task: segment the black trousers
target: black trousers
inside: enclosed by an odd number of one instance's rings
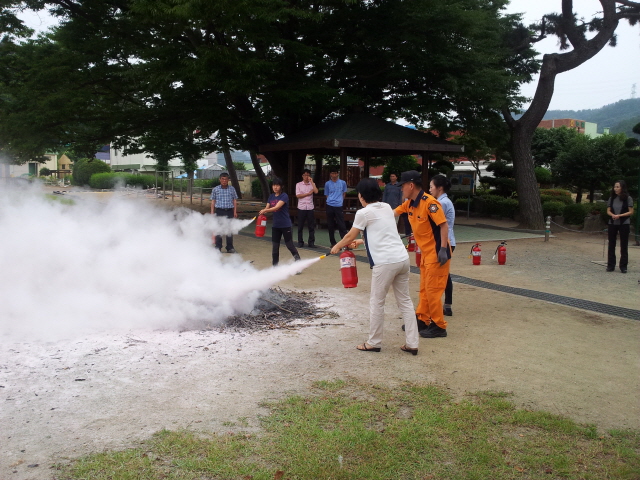
[[[335,245],[337,242],[335,239],[335,230],[337,226],[341,239],[347,234],[344,216],[343,207],[338,207],[326,205],[327,224],[331,246]]]
[[[226,209],[216,208],[214,212],[216,216],[220,216],[228,218],[234,218],[233,212],[234,212],[233,208]],[[233,235],[226,235],[226,250],[228,251],[234,248],[233,245]],[[222,246],[222,236],[216,235],[215,238],[215,247],[221,250]]]
[[[449,274],[446,287],[445,290],[445,298],[444,303],[448,305],[452,305],[452,294],[453,286],[451,278],[451,275]],[[455,246],[451,246],[451,250],[452,252],[455,250]]]
[[[308,244],[311,245],[315,244],[315,222],[314,209],[310,210],[298,210],[298,215],[297,219],[298,227],[298,242],[303,244],[303,228],[306,222],[309,231]]]
[[[615,251],[618,232],[620,237],[620,261],[619,265],[620,269],[626,269],[628,262],[628,243],[630,231],[630,224],[617,225],[609,224],[608,227],[608,268],[615,268],[616,264],[616,253]]]
[[[272,265],[274,266],[278,265],[279,261],[279,256],[280,242],[282,237],[284,237],[285,244],[295,259],[299,259],[299,254],[293,242],[292,237],[292,231],[291,227],[282,228],[272,227]]]

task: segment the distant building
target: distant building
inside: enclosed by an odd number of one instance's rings
[[[578,131],[578,133],[584,134],[592,138],[600,136],[597,132],[597,124],[576,119],[550,119],[541,121],[537,128],[542,128],[547,129],[564,127]],[[609,128],[604,128],[605,134],[609,134]]]

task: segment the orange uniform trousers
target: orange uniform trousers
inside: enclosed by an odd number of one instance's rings
[[[420,264],[420,279],[419,302],[416,311],[417,318],[428,325],[432,320],[440,328],[447,329],[447,324],[443,312],[442,298],[447,284],[450,266],[450,259],[442,266],[438,263]]]

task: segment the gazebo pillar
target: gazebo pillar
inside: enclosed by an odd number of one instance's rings
[[[347,152],[345,148],[340,148],[340,178],[346,182],[347,182]]]
[[[422,169],[421,176],[423,188],[427,193],[429,190],[429,174],[428,172],[430,165],[429,153],[425,152],[422,152]]]
[[[287,177],[286,181],[287,191],[289,195],[294,195],[295,193],[294,163],[293,151],[288,151],[288,166]],[[294,205],[291,202],[290,205]]]
[[[362,178],[369,178],[370,163],[371,155],[371,154],[368,150],[367,152],[364,156],[363,161],[364,165],[363,166],[363,174]]]

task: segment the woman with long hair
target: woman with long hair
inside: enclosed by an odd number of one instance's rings
[[[296,261],[300,260],[299,254],[293,242],[292,233],[292,224],[289,212],[289,199],[287,194],[283,192],[283,183],[281,179],[275,178],[272,182],[272,187],[273,193],[269,196],[267,204],[265,208],[259,211],[259,215],[267,213],[273,213],[272,240],[272,265],[275,266],[279,264],[279,253],[281,238],[284,238],[285,244]]]
[[[628,255],[628,242],[630,230],[630,218],[633,214],[633,201],[628,193],[626,184],[623,180],[619,180],[614,183],[610,197],[608,202],[607,213],[610,217],[608,225],[608,260],[606,272],[610,272],[615,270],[616,262],[616,241],[619,233],[620,238],[620,259],[619,268],[622,273],[627,273]]]
[[[455,249],[456,243],[453,229],[455,220],[455,207],[449,198],[447,193],[451,187],[451,183],[449,179],[443,175],[436,175],[431,179],[429,193],[439,201],[443,209],[447,221],[448,229],[448,238],[452,254]],[[449,274],[445,291],[445,298],[443,308],[444,315],[448,316],[452,316],[452,293],[453,287],[451,277]]]
[[[370,300],[370,327],[368,340],[356,347],[359,351],[380,352],[383,332],[385,299],[390,288],[393,287],[397,305],[401,313],[406,327],[405,336],[405,344],[399,348],[403,351],[417,356],[419,339],[414,307],[409,294],[409,278],[410,266],[408,254],[397,231],[394,213],[389,204],[382,202],[382,192],[376,179],[366,178],[360,181],[356,188],[359,200],[363,208],[356,212],[352,228],[331,250],[331,254],[336,254],[344,247],[354,248],[358,245],[365,244],[367,254],[372,271]],[[362,233],[365,240],[355,238]]]

